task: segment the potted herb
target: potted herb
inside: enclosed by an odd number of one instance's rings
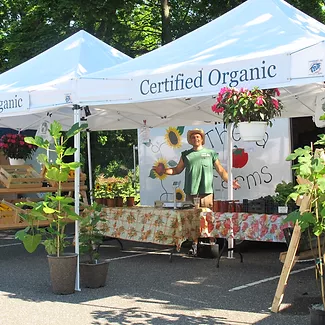
[[[7,134],[3,135],[0,139],[0,148],[6,157],[9,161],[11,165],[21,165],[25,163],[26,159],[31,158],[33,154],[36,150],[38,146],[25,142],[25,136],[19,133],[17,134]]]
[[[236,128],[238,126],[241,136],[244,141],[256,141],[263,139],[266,128],[268,125],[272,126],[272,119],[281,116],[281,111],[283,107],[282,102],[275,97],[280,95],[279,89],[271,89],[263,90],[256,87],[252,89],[241,88],[239,90],[235,88],[224,87],[220,91],[216,99],[216,103],[212,107],[212,111],[218,114],[223,114],[223,120],[226,125],[233,123]],[[256,129],[256,134],[251,131]]]
[[[277,184],[275,190],[276,195],[273,196],[274,201],[276,205],[277,209],[276,213],[284,213],[284,214],[288,213],[295,204],[287,204],[290,199],[289,195],[293,192],[294,192],[294,185],[292,182],[288,182],[282,181],[282,182]]]
[[[105,220],[101,218],[101,208],[103,207],[95,202],[90,206],[86,206],[82,213],[82,217],[80,223],[80,233],[79,237],[80,253],[85,256],[84,260],[80,262],[80,278],[83,285],[90,288],[97,288],[105,285],[108,269],[108,261],[100,261],[99,248],[103,241],[103,236],[99,230],[98,223]]]
[[[298,160],[292,167],[297,177],[298,183],[294,188],[294,192],[290,194],[290,198],[295,201],[300,200],[300,209],[289,214],[285,221],[291,221],[294,223],[297,221],[301,228],[301,232],[311,229],[312,233],[316,238],[316,247],[315,266],[318,280],[320,281],[321,297],[321,303],[318,305],[314,305],[310,308],[311,318],[311,324],[322,324],[325,317],[325,313],[324,309],[325,303],[324,270],[324,252],[321,238],[325,230],[325,154],[324,150],[325,142],[325,134],[321,134],[318,141],[314,145],[321,147],[317,149],[307,146],[297,149],[287,157],[287,160]],[[322,322],[318,321],[322,318]]]
[[[56,153],[57,155],[55,162],[50,162],[46,154],[39,154],[36,160],[45,166],[46,170],[45,176],[48,180],[57,182],[57,187],[53,189],[54,193],[46,195],[43,200],[36,202],[24,202],[23,205],[31,209],[21,214],[21,217],[27,221],[29,226],[24,229],[17,232],[15,237],[22,241],[27,251],[31,253],[41,244],[43,244],[48,254],[52,287],[53,293],[66,294],[74,293],[76,272],[77,254],[64,253],[64,249],[71,243],[66,240],[65,228],[68,222],[74,221],[79,219],[79,215],[74,212],[74,198],[62,196],[62,183],[68,180],[69,173],[82,165],[78,162],[64,163],[63,157],[74,155],[76,148],[67,147],[67,141],[72,137],[81,131],[87,128],[86,123],[80,126],[77,122],[63,135],[61,123],[54,121],[50,126],[49,131],[55,147],[51,149],[50,142],[38,136],[25,138],[25,142]],[[38,221],[47,221],[49,226],[42,228],[38,226]]]

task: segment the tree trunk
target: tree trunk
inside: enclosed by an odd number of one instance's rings
[[[172,38],[170,26],[170,20],[169,7],[168,0],[161,0],[161,4],[162,20],[162,43],[163,45],[168,43],[172,41]]]

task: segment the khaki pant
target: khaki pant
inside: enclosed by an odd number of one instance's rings
[[[201,200],[200,207],[203,207],[212,209],[213,207],[213,194],[205,194],[201,195],[186,195],[186,200],[189,201],[193,202],[193,198],[196,197],[200,197]]]

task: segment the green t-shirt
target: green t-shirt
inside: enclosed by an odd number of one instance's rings
[[[182,157],[185,167],[185,179],[184,192],[190,195],[205,194],[209,194],[213,193],[213,179],[214,163],[218,158],[218,154],[212,149],[203,148],[200,150],[196,151],[192,149],[188,150],[182,152]]]

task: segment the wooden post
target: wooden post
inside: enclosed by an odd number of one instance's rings
[[[281,303],[283,299],[284,293],[287,283],[288,278],[291,270],[295,262],[295,258],[297,250],[299,245],[301,234],[301,230],[300,226],[296,222],[290,242],[281,274],[273,301],[271,311],[277,313],[279,310]]]

